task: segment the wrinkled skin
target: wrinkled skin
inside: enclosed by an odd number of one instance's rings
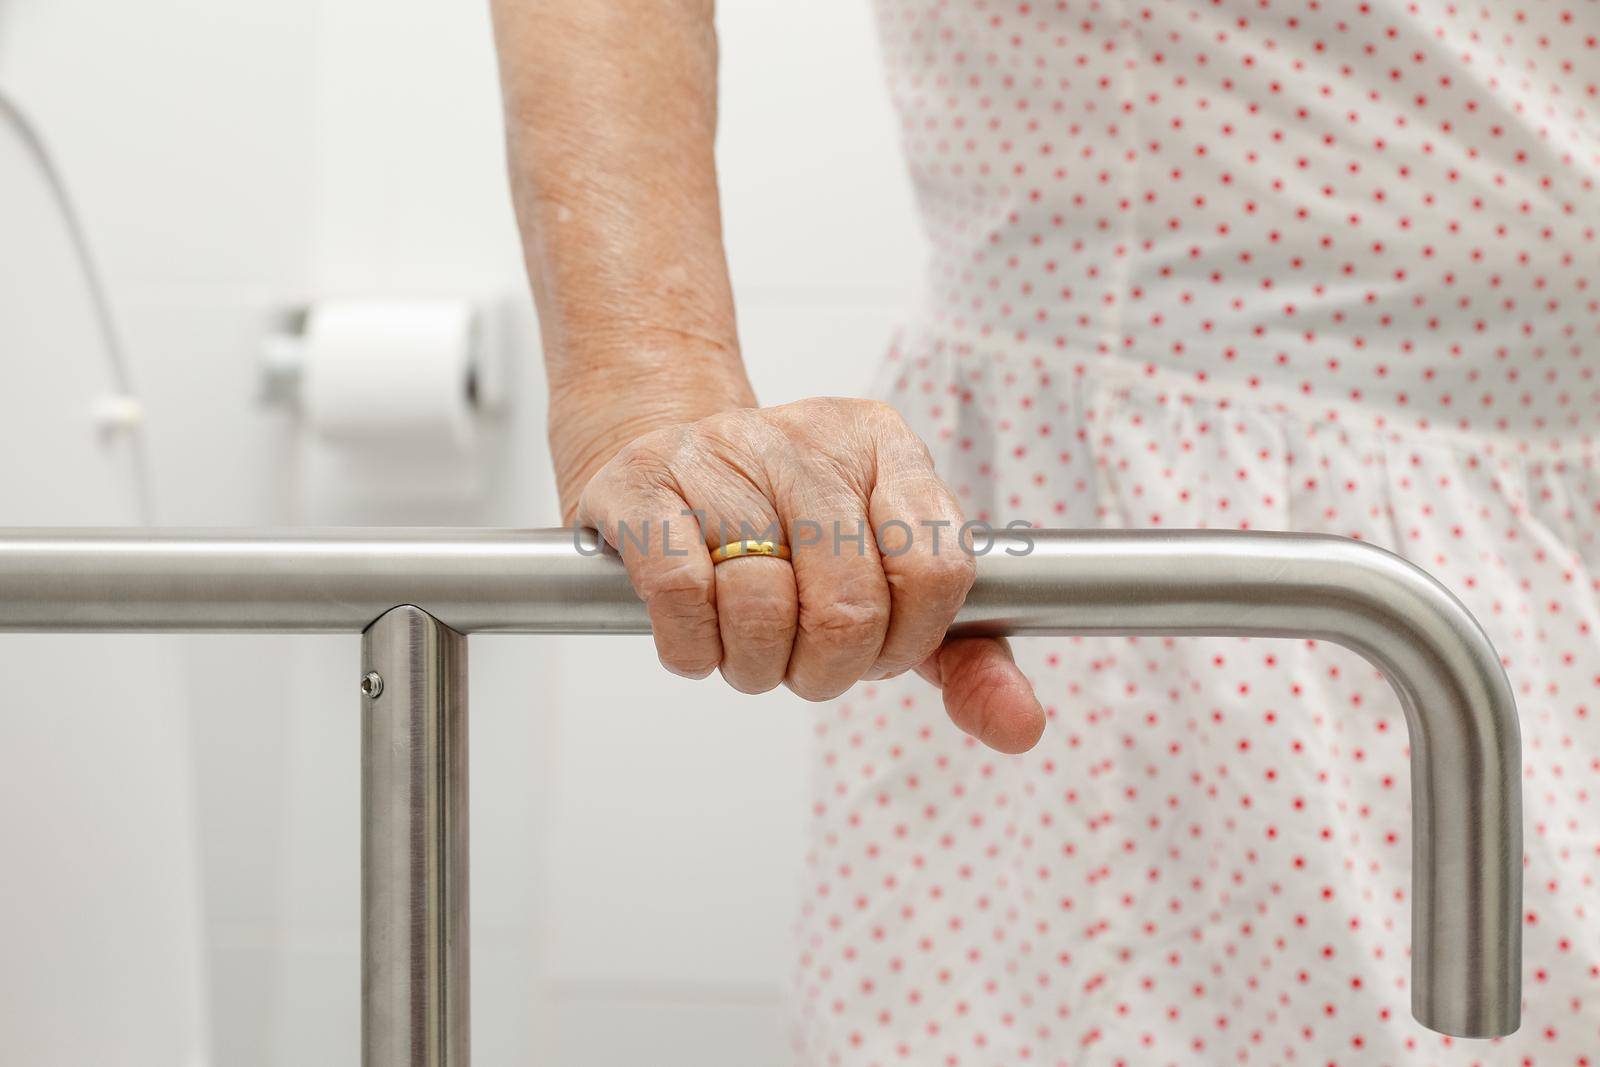
[[[588,482],[576,508],[579,522],[598,529],[622,553],[635,588],[648,607],[660,660],[672,672],[699,679],[718,669],[729,684],[746,693],[764,692],[782,684],[809,701],[836,698],[859,680],[894,676],[913,669],[943,690],[947,711],[958,726],[997,750],[1012,753],[1031,748],[1043,731],[1044,713],[1003,642],[990,639],[942,640],[974,579],[975,560],[955,543],[963,518],[955,500],[934,472],[927,448],[889,406],[863,400],[813,399],[768,409],[737,409],[643,435],[622,450]],[[745,529],[778,530],[793,549],[793,563],[770,557],[742,557],[713,565],[709,551]],[[866,537],[832,536],[836,520],[845,536],[868,530]],[[883,531],[884,552],[875,545],[872,530]]]
[[[601,529],[625,557],[636,590],[647,603],[662,663],[679,674],[701,677],[718,668],[736,689],[757,693],[782,683],[809,700],[829,699],[859,680],[915,670],[942,689],[949,714],[960,727],[1005,753],[1029,748],[1043,730],[1043,712],[1002,641],[940,641],[973,578],[973,563],[954,547],[960,511],[931,468],[926,448],[890,408],[867,401],[820,399],[759,409],[742,362],[722,237],[715,154],[717,46],[711,0],[491,0],[505,109],[509,176],[539,318],[550,396],[550,443],[565,516]],[[780,521],[796,558],[738,558],[713,567],[707,551],[723,542],[718,529],[762,528]],[[832,527],[881,529],[893,518],[923,534],[904,555],[832,546]],[[638,534],[647,519],[656,533],[651,552],[617,535],[623,521]],[[800,520],[815,523],[830,536],[811,546],[790,530]],[[926,523],[948,519],[942,554],[935,556]],[[674,554],[663,552],[661,523],[671,523]],[[704,514],[702,532],[684,509]]]

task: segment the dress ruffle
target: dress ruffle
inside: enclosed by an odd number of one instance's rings
[[[806,1063],[932,1063],[949,1050],[970,1050],[972,1063],[1175,1064],[1327,1062],[1327,1049],[1349,1049],[1348,1062],[1417,1065],[1575,1063],[1600,1048],[1600,947],[1590,909],[1600,874],[1600,668],[1596,458],[1593,442],[1535,443],[1400,426],[1373,412],[1316,410],[1287,398],[1240,397],[1113,360],[985,348],[922,331],[904,338],[885,367],[880,390],[924,437],[970,518],[1061,527],[1286,529],[1359,537],[1413,559],[1461,596],[1500,649],[1519,701],[1523,733],[1526,835],[1525,1016],[1519,1034],[1491,1044],[1456,1041],[1425,1031],[1409,1017],[1410,846],[1409,745],[1399,705],[1378,671],[1350,651],[1308,640],[1082,638],[1016,642],[1051,716],[1044,742],[1025,757],[999,757],[954,731],[934,694],[913,678],[865,686],[820,717],[810,898],[801,925],[799,1049]]]

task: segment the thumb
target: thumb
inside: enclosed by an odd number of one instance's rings
[[[1008,643],[1002,638],[967,638],[947,641],[916,668],[916,672],[942,691],[947,714],[960,729],[1001,753],[1016,754],[1029,750],[1039,741],[1045,726],[1045,713],[1031,686],[1015,662]]]

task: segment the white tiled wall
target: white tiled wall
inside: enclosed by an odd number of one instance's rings
[[[145,0],[0,0],[0,84],[26,101],[48,131],[81,198],[129,333],[138,383],[149,407],[154,485],[163,522],[191,524],[438,522],[549,525],[557,520],[544,463],[541,388],[504,184],[486,12],[453,0]],[[646,640],[478,638],[472,643],[474,1042],[481,1063],[748,1065],[781,1061],[786,1049],[781,1002],[804,829],[809,707],[781,694],[755,699],[661,675]],[[356,729],[350,681],[354,639],[199,638],[172,643],[186,666],[180,693],[193,743],[196,829],[213,1062],[231,1066],[352,1061],[356,1042]],[[915,291],[921,250],[863,0],[725,0],[719,16],[724,62],[720,140],[728,239],[748,363],[764,401],[863,391],[896,317]],[[484,493],[467,504],[375,496],[307,478],[307,451],[290,421],[254,405],[254,340],[275,308],[313,295],[476,293],[507,300],[526,360],[515,413],[486,449]],[[26,384],[30,365],[14,324],[0,319],[0,354]],[[0,265],[47,254],[0,236]],[[22,178],[0,168],[0,194]]]

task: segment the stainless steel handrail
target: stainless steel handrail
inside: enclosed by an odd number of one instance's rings
[[[1519,731],[1513,696],[1494,648],[1468,611],[1439,583],[1402,558],[1358,541],[1311,535],[1229,532],[1031,532],[999,535],[979,561],[979,577],[953,629],[954,634],[1238,635],[1318,638],[1351,648],[1383,670],[1401,699],[1411,740],[1413,817],[1413,1013],[1425,1026],[1459,1036],[1498,1036],[1517,1029],[1520,1007],[1521,836]],[[649,623],[616,558],[575,542],[571,531],[385,530],[267,533],[255,531],[0,530],[0,631],[358,632],[399,605],[413,605],[455,633],[644,633]]]

